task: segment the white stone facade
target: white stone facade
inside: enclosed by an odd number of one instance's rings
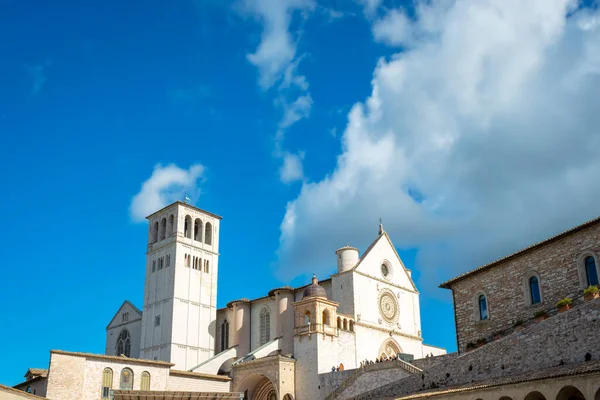
[[[126,301],[107,329],[107,354],[115,354],[115,340],[123,328],[133,333],[139,327],[139,355],[142,359],[166,361],[175,364],[176,369],[213,374],[230,373],[239,381],[232,386],[246,387],[249,382],[257,381],[257,393],[269,393],[269,379],[246,376],[252,368],[240,368],[241,363],[265,358],[264,366],[269,370],[283,369],[272,363],[286,362],[286,373],[294,375],[296,399],[316,399],[322,396],[318,374],[330,372],[332,367],[357,368],[363,360],[406,353],[408,357],[420,358],[430,354],[444,354],[446,350],[424,345],[421,337],[419,295],[408,270],[404,266],[388,236],[382,229],[371,246],[361,256],[358,249],[346,246],[331,254],[336,257],[337,272],[330,277],[312,285],[297,288],[283,287],[271,290],[266,296],[252,300],[243,298],[229,302],[225,308],[216,310],[220,217],[181,202],[177,202],[149,216],[149,234],[146,269],[144,306],[141,319],[118,322],[124,312],[132,313],[135,307]],[[309,289],[319,291],[318,300],[306,302],[304,292]],[[271,382],[275,394],[288,385],[279,379]],[[311,313],[310,318],[297,313]]]
[[[149,237],[146,267],[145,293],[141,337],[141,357],[146,359],[170,361],[179,369],[187,370],[214,356],[217,283],[218,271],[219,227],[220,217],[184,203],[177,202],[149,216]]]

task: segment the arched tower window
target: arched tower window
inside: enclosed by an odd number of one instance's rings
[[[194,240],[198,241],[202,241],[202,222],[200,219],[196,219],[194,223]]]
[[[149,391],[150,389],[150,373],[146,371],[144,371],[143,373],[142,371],[141,377],[140,390],[145,391]]]
[[[598,285],[599,283],[598,274],[595,260],[593,256],[587,256],[584,261],[586,277],[588,286]]]
[[[537,276],[533,276],[529,278],[529,287],[531,304],[537,304],[541,302],[541,296],[539,282]]]
[[[131,338],[129,333],[127,329],[123,329],[119,335],[117,342],[117,355],[125,355],[126,357],[130,357],[131,353]]]
[[[260,346],[270,341],[270,311],[266,307],[261,310],[260,317]]]
[[[306,311],[304,317],[304,321],[305,325],[309,325],[311,320],[311,315],[310,311]]]
[[[221,327],[221,351],[223,351],[229,348],[229,324],[227,320],[225,319],[222,324]]]
[[[482,294],[478,296],[479,314],[479,319],[482,320],[487,320],[489,316],[488,311],[488,307],[486,295]]]
[[[322,324],[325,325],[331,325],[330,317],[329,312],[328,310],[324,310],[322,314]]]
[[[337,317],[337,328],[340,329],[342,328],[342,322],[341,317]]]
[[[192,222],[192,220],[190,216],[188,215],[186,215],[184,221],[184,236],[187,238],[191,238]]]
[[[347,319],[343,319],[343,330],[348,330]]]
[[[153,224],[152,235],[152,243],[156,243],[158,240],[159,222],[157,221]]]
[[[349,328],[350,332],[354,332],[354,321],[350,320],[349,324]]]
[[[133,383],[134,375],[132,370],[128,368],[124,368],[121,372],[120,381],[120,390],[133,390]]]
[[[166,218],[162,218],[160,225],[160,232],[159,236],[160,240],[164,240],[166,236],[166,229],[167,223]]]
[[[113,372],[111,368],[106,368],[103,370],[102,381],[102,388],[101,393],[102,399],[109,399],[110,397],[110,389],[112,389],[113,377]]]
[[[204,239],[204,243],[208,245],[212,245],[212,224],[209,222],[208,221],[205,225],[205,232]]]
[[[173,233],[175,228],[174,223],[174,216],[172,213],[169,217],[168,232],[168,234],[172,234]]]

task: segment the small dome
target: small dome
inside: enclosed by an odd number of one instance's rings
[[[318,281],[316,275],[313,275],[312,282],[312,284],[306,287],[303,293],[303,299],[309,298],[312,297],[322,297],[327,298],[326,292],[324,288],[318,284]]]

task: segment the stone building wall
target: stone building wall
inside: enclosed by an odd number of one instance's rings
[[[479,339],[491,336],[495,332],[512,327],[515,321],[531,319],[536,311],[553,309],[558,301],[566,297],[580,297],[587,283],[583,270],[583,258],[587,255],[595,255],[599,267],[597,254],[600,250],[600,223],[597,223],[534,249],[507,261],[450,284],[454,294],[455,319],[459,352],[465,351],[468,343],[474,343]],[[534,305],[529,305],[528,279],[535,274],[539,277],[542,302]],[[481,293],[487,295],[489,319],[480,322],[477,300]]]
[[[119,389],[121,369],[130,368],[133,372],[133,390],[140,390],[141,374],[145,371],[150,373],[150,390],[166,391],[169,369],[171,364],[167,363],[124,358],[97,356],[88,354],[51,351],[47,391],[47,397],[51,399],[70,400],[97,400],[100,396],[102,385],[103,370],[108,367],[113,371],[113,389]]]
[[[377,399],[395,397],[411,394],[422,390],[467,384],[488,379],[525,373],[533,370],[557,366],[562,363],[573,364],[584,362],[587,356],[592,360],[600,360],[600,342],[597,335],[600,330],[600,298],[592,301],[533,325],[524,330],[508,336],[424,370],[422,374],[416,374],[356,397],[356,399]]]

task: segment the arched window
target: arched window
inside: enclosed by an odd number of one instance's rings
[[[338,317],[337,320],[337,328],[340,329],[342,328],[342,322],[341,317]]]
[[[347,328],[348,330],[347,319],[343,319],[343,330],[347,330]]]
[[[310,325],[311,315],[310,311],[306,311],[304,317],[304,321],[305,325]]]
[[[269,309],[265,307],[261,310],[260,317],[260,346],[270,341],[270,313]]]
[[[209,222],[208,221],[205,225],[205,232],[204,239],[204,243],[208,245],[212,245],[212,224]]]
[[[121,372],[120,381],[120,390],[133,390],[133,383],[134,375],[132,370],[128,368],[124,368]]]
[[[157,221],[153,224],[152,235],[152,243],[156,243],[158,240],[159,222]]]
[[[581,391],[574,386],[569,385],[562,388],[557,395],[556,400],[585,400],[585,396],[581,393]]]
[[[29,386],[31,385],[27,386],[26,391],[26,393],[32,393],[31,386]]]
[[[101,393],[102,399],[106,399],[110,398],[110,389],[112,389],[113,379],[113,372],[111,368],[106,368],[103,370],[102,381],[102,388]]]
[[[202,241],[202,222],[200,219],[196,219],[194,223],[194,240],[198,241]]]
[[[221,351],[223,351],[229,348],[229,324],[227,320],[224,320],[221,326]]]
[[[479,312],[479,319],[482,320],[487,320],[489,316],[488,311],[488,307],[487,300],[485,295],[481,294],[478,298]]]
[[[349,328],[350,332],[354,332],[354,321],[350,320],[349,324]]]
[[[188,215],[186,215],[184,221],[184,236],[187,238],[191,238],[192,222],[191,217]]]
[[[168,228],[169,226],[168,233],[169,235],[173,233],[174,231],[175,226],[174,225],[174,216],[172,213],[169,217],[169,223]]]
[[[585,270],[587,282],[587,286],[597,285],[599,284],[598,273],[596,268],[596,264],[595,260],[593,256],[590,256],[586,257],[584,262],[585,266]]]
[[[325,325],[331,325],[330,317],[329,314],[328,310],[324,310],[322,314],[322,324]]]
[[[537,304],[541,302],[541,296],[539,282],[537,276],[533,276],[529,278],[529,288],[531,304]]]
[[[117,355],[125,355],[126,357],[130,357],[131,351],[131,340],[130,335],[127,329],[123,329],[120,333],[117,342]]]
[[[145,391],[149,391],[150,389],[150,373],[146,371],[144,371],[143,373],[142,371],[141,377],[140,390]]]
[[[164,240],[166,236],[166,225],[167,223],[166,218],[162,218],[160,225],[160,234],[159,236],[160,240]]]

